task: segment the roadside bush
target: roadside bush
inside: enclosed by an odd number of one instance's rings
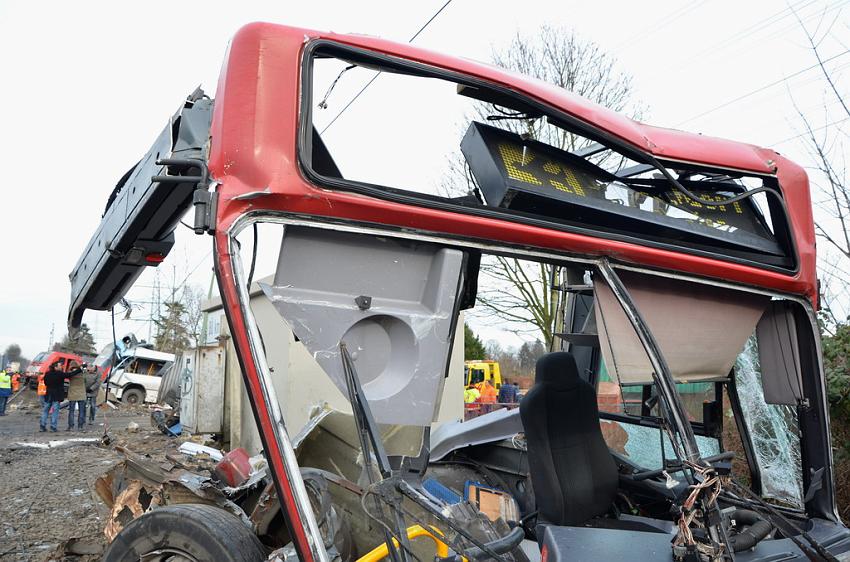
[[[823,333],[823,347],[824,365],[830,409],[830,423],[835,465],[835,478],[839,513],[846,522],[850,516],[850,323],[837,325],[832,334]]]

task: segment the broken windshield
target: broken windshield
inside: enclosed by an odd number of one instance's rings
[[[799,509],[803,506],[799,424],[795,406],[802,400],[799,388],[799,343],[795,332],[778,331],[777,314],[785,327],[788,308],[782,301],[770,301],[767,297],[677,280],[658,278],[626,271],[621,274],[666,357],[676,382],[676,391],[696,434],[701,454],[710,456],[734,446],[742,438],[751,452],[749,470],[762,484],[762,496]],[[637,340],[621,310],[612,301],[607,286],[597,283],[593,303],[600,344],[599,362],[595,369],[600,410],[613,414],[604,430],[610,446],[643,466],[652,467],[659,457],[669,459],[670,448],[659,445],[667,437],[644,427],[638,420],[657,419],[662,424],[658,391],[642,345]],[[789,357],[789,362],[775,361],[776,356]],[[761,357],[765,359],[767,369],[763,371]]]
[[[716,469],[786,507],[801,508],[801,458],[792,409],[770,407],[764,399],[798,400],[799,385],[789,384],[759,395],[761,381],[776,378],[743,365],[752,360],[754,335],[767,318],[774,326],[785,310],[763,295],[625,270],[618,273],[662,350],[676,387],[671,394],[661,388],[645,347],[593,263],[574,263],[584,284],[565,288],[564,297],[552,300],[554,314],[564,314],[563,331],[555,334],[555,350],[516,367],[488,356],[464,364],[463,320],[492,296],[493,282],[485,272],[500,259],[467,247],[359,230],[267,223],[240,232],[238,246],[245,271],[254,272],[243,306],[251,311],[260,335],[255,347],[268,363],[267,382],[287,427],[309,496],[324,485],[329,499],[317,514],[329,550],[351,541],[360,550],[372,549],[414,524],[435,525],[457,544],[475,545],[457,534],[473,512],[485,515],[483,537],[507,537],[510,527],[542,510],[551,518],[536,459],[553,455],[568,479],[592,470],[615,475],[605,487],[616,510],[652,519],[669,533],[689,524],[669,515],[705,474]],[[544,275],[544,289],[561,266],[516,259],[525,275]],[[693,434],[699,464],[694,463],[676,408]],[[582,319],[572,318],[569,303],[586,302]],[[790,342],[785,336],[764,343],[764,351]],[[718,501],[721,489],[714,486],[704,502]],[[595,363],[582,363],[583,348],[589,348]],[[476,376],[483,365],[493,366],[494,375]],[[569,517],[561,525],[580,525],[583,519]],[[630,477],[630,486],[620,486],[618,474]],[[416,475],[402,486],[400,474]],[[770,369],[794,367],[767,362]],[[525,526],[524,536],[534,536],[533,527]],[[604,452],[584,455],[590,446]],[[562,442],[570,454],[561,459]]]

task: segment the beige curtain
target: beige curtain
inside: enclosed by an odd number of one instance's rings
[[[677,382],[696,382],[726,378],[748,338],[752,334],[770,299],[765,296],[679,280],[627,271],[617,271],[655,337]],[[644,349],[619,303],[601,276],[595,275],[594,282],[596,319],[602,353],[608,372],[621,384],[639,384],[652,382],[652,369]]]

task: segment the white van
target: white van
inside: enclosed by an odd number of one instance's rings
[[[143,347],[134,347],[127,350],[109,377],[109,390],[117,399],[129,404],[140,404],[146,402],[156,402],[162,377],[168,370],[176,358],[173,354],[158,351]]]

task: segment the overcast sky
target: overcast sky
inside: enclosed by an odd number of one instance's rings
[[[263,21],[341,32],[358,32],[405,42],[445,1],[397,2],[137,2],[55,2],[0,0],[0,159],[3,181],[0,196],[3,224],[0,245],[5,267],[0,282],[0,351],[15,341],[29,358],[47,348],[52,326],[57,340],[64,334],[69,294],[68,275],[97,226],[107,198],[118,178],[146,151],[182,99],[200,83],[213,96],[222,59],[230,37],[243,23]],[[454,0],[415,41],[416,45],[487,62],[493,49],[506,45],[516,33],[532,33],[543,24],[569,26],[618,57],[621,69],[634,75],[637,96],[650,107],[645,121],[772,147],[807,166],[811,160],[799,136],[802,130],[792,100],[820,126],[841,118],[828,95],[799,26],[784,1],[593,2],[525,0],[521,2]],[[790,4],[813,29],[825,12],[825,26],[837,18],[820,49],[843,92],[847,90],[846,69],[850,63],[850,29],[846,1],[791,0]],[[161,281],[190,274],[193,282],[207,290],[211,281],[210,237],[196,237],[181,228],[176,246],[160,273]],[[111,338],[108,314],[88,312],[84,319],[94,330],[99,346]],[[148,301],[154,273],[145,274],[129,296],[135,302]],[[119,334],[131,328],[146,338],[149,325],[132,319],[118,324]],[[497,330],[480,325],[485,339],[500,336]]]

